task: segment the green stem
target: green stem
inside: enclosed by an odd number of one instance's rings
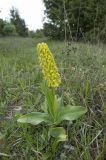
[[[55,123],[57,118],[57,113],[58,115],[57,110],[57,106],[55,96],[55,88],[51,87],[52,88],[48,87],[48,86],[46,82],[44,82],[42,86],[44,86],[42,88],[45,95],[46,100],[47,104],[47,110],[51,117],[53,123]]]
[[[46,96],[48,105],[48,110],[52,117],[54,123],[56,121],[57,115],[57,107],[55,101],[55,89],[53,88],[48,88],[47,98]]]

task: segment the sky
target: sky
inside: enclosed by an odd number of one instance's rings
[[[44,16],[44,5],[42,1],[43,0],[0,0],[0,18],[6,19],[8,20],[10,16],[10,12],[9,11],[12,7],[12,6],[18,9],[19,13],[22,19],[23,18],[25,20],[26,24],[30,30],[34,30],[39,29],[43,27],[43,23],[42,23]]]

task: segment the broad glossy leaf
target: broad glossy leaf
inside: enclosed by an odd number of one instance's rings
[[[59,121],[67,120],[72,121],[77,119],[87,112],[87,109],[81,106],[73,106],[67,105],[66,107],[62,107],[62,110],[61,108],[60,114]]]
[[[37,125],[42,122],[49,122],[49,115],[45,113],[37,112],[34,112],[24,115],[18,119],[18,122],[23,123],[29,123],[35,125]]]
[[[50,136],[51,136],[57,139],[57,141],[66,141],[67,140],[67,136],[65,132],[65,129],[62,127],[52,127],[54,128],[50,128],[49,131]]]

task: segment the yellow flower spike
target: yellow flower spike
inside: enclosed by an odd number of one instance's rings
[[[47,44],[42,42],[43,43],[39,43],[37,46],[38,57],[39,59],[40,65],[42,69],[42,74],[43,72],[44,77],[47,81],[49,87],[58,87],[60,85],[61,81],[60,75],[57,68],[56,64],[54,60],[54,58]]]

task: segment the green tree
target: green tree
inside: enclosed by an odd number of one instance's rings
[[[14,25],[8,22],[7,22],[4,27],[3,30],[3,35],[8,36],[12,36],[16,35],[16,30]]]
[[[0,36],[3,36],[3,29],[5,25],[5,21],[2,19],[0,19]]]
[[[59,39],[66,38],[68,39],[74,37],[76,40],[81,39],[84,37],[88,38],[89,39],[91,37],[96,38],[100,37],[100,35],[104,33],[106,24],[105,20],[106,10],[106,1],[102,0],[55,0],[57,1],[51,0],[43,0],[45,5],[45,15],[47,18],[48,22],[44,23],[44,32],[46,36]]]
[[[64,13],[63,4],[62,0],[58,1],[60,0],[55,1],[51,0],[44,0],[45,8],[46,6],[45,14],[48,20],[48,22],[44,23],[44,34],[50,38],[56,39],[60,39],[64,37]]]
[[[24,37],[28,36],[28,28],[26,26],[24,19],[21,18],[17,9],[13,8],[10,10],[11,19],[11,23],[15,25],[16,31],[19,35],[20,36]]]

